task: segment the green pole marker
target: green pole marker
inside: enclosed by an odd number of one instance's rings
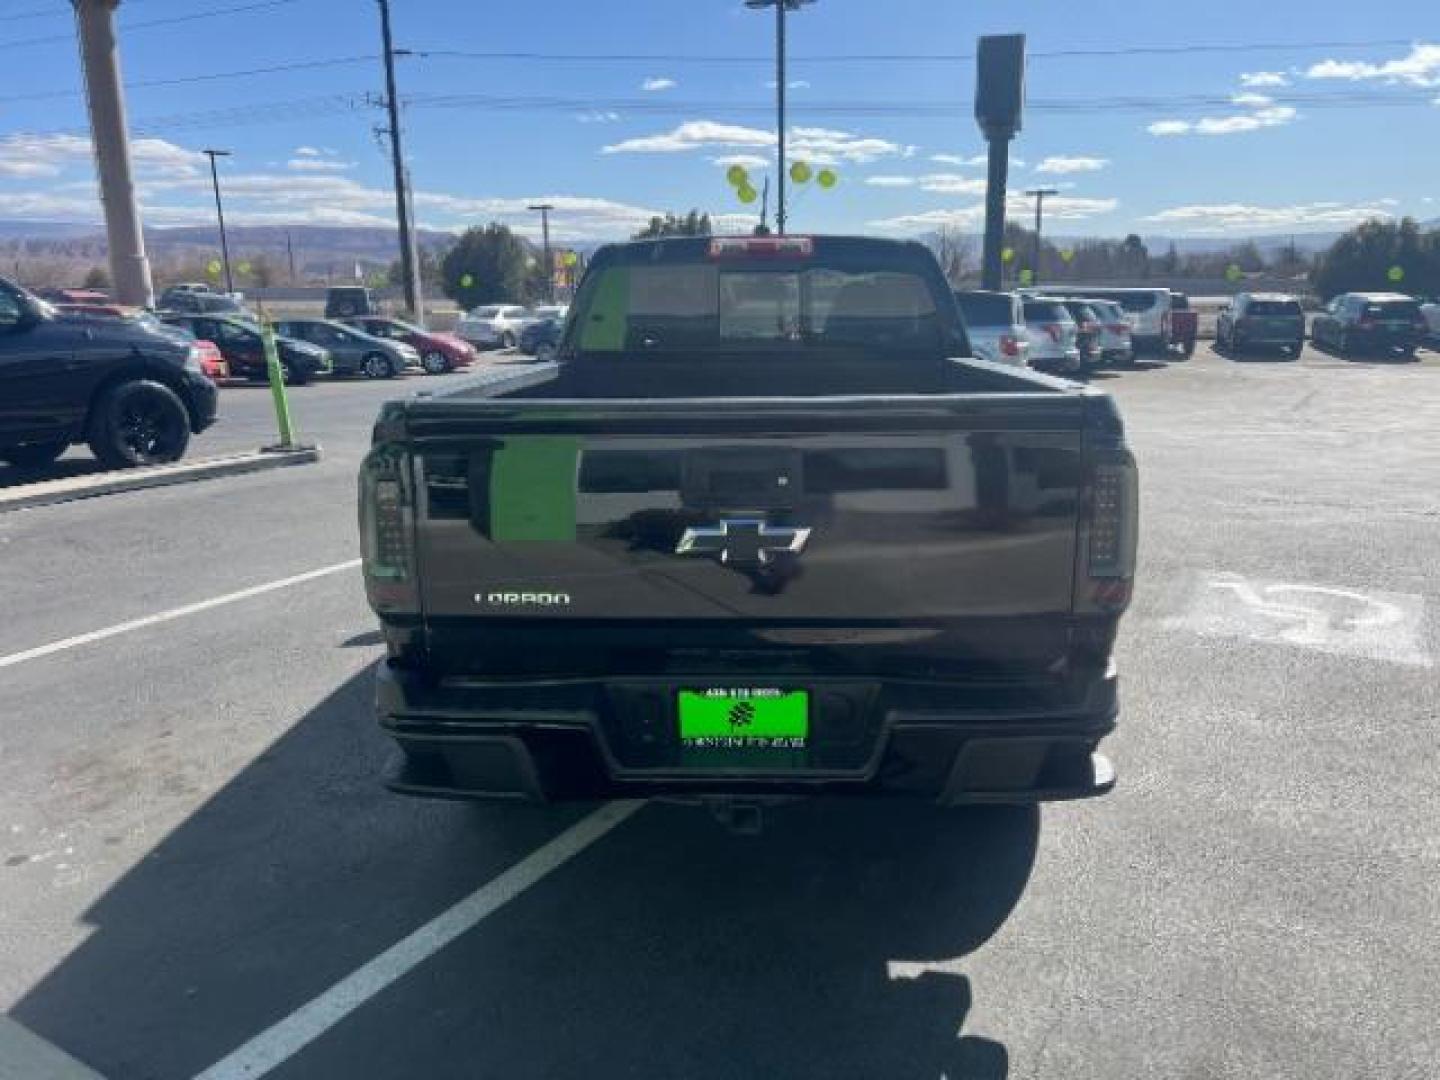
[[[266,364],[277,420],[281,449],[291,449],[294,444],[292,426],[283,371],[270,320],[262,312],[260,321],[263,346],[266,359]]]
[[[1032,285],[1034,277],[1033,270],[1028,267],[1020,269],[1019,278],[1020,284],[1024,286]]]

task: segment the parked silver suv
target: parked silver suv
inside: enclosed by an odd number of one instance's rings
[[[955,294],[974,355],[980,359],[1022,367],[1029,365],[1030,346],[1021,300],[1013,293],[977,290],[958,290]]]
[[[1082,364],[1078,343],[1078,327],[1070,313],[1061,301],[1040,297],[1026,297],[1023,302],[1023,313],[1030,344],[1030,367],[1067,375],[1080,372]]]

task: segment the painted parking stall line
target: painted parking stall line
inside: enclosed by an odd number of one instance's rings
[[[328,989],[197,1076],[195,1080],[246,1080],[264,1075],[279,1066],[375,996],[618,826],[644,805],[643,799],[609,802],[586,817]]]
[[[175,608],[0,657],[0,669],[31,661],[118,636],[137,630],[198,614],[215,608],[253,598],[359,567],[362,560],[353,559]]]

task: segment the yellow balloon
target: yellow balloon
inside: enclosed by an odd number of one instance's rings
[[[838,176],[833,170],[827,169],[822,169],[816,178],[820,187],[827,189],[834,187],[838,180]]]
[[[1007,247],[1001,251],[1002,261],[1007,263],[1012,261],[1015,257],[1015,252],[1013,248]]]
[[[466,273],[461,276],[461,277],[459,282],[462,288],[470,288],[474,283],[473,275]]]
[[[789,173],[791,180],[798,184],[802,184],[807,182],[811,179],[812,171],[811,167],[807,164],[803,162],[796,162],[790,168]]]
[[[570,252],[566,252],[562,258],[562,264],[568,267],[572,267],[578,263],[578,256],[575,252],[571,251]]]
[[[726,173],[726,178],[731,185],[736,187],[749,186],[749,179],[747,170],[741,165],[736,164],[730,166]]]
[[[1071,262],[1075,256],[1075,251],[1068,249],[1060,251],[1060,255],[1063,261],[1067,263]]]
[[[752,203],[759,197],[754,187],[747,183],[737,188],[737,197],[744,203]]]
[[[218,275],[222,268],[221,263],[217,260],[212,260],[207,267],[208,273],[211,275]]]

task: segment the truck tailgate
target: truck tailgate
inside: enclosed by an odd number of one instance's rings
[[[419,400],[405,406],[415,499],[415,551],[424,619],[600,620],[642,623],[741,619],[752,624],[883,623],[1065,613],[1071,608],[1081,471],[1084,397],[1073,392],[797,399],[593,400]]]

